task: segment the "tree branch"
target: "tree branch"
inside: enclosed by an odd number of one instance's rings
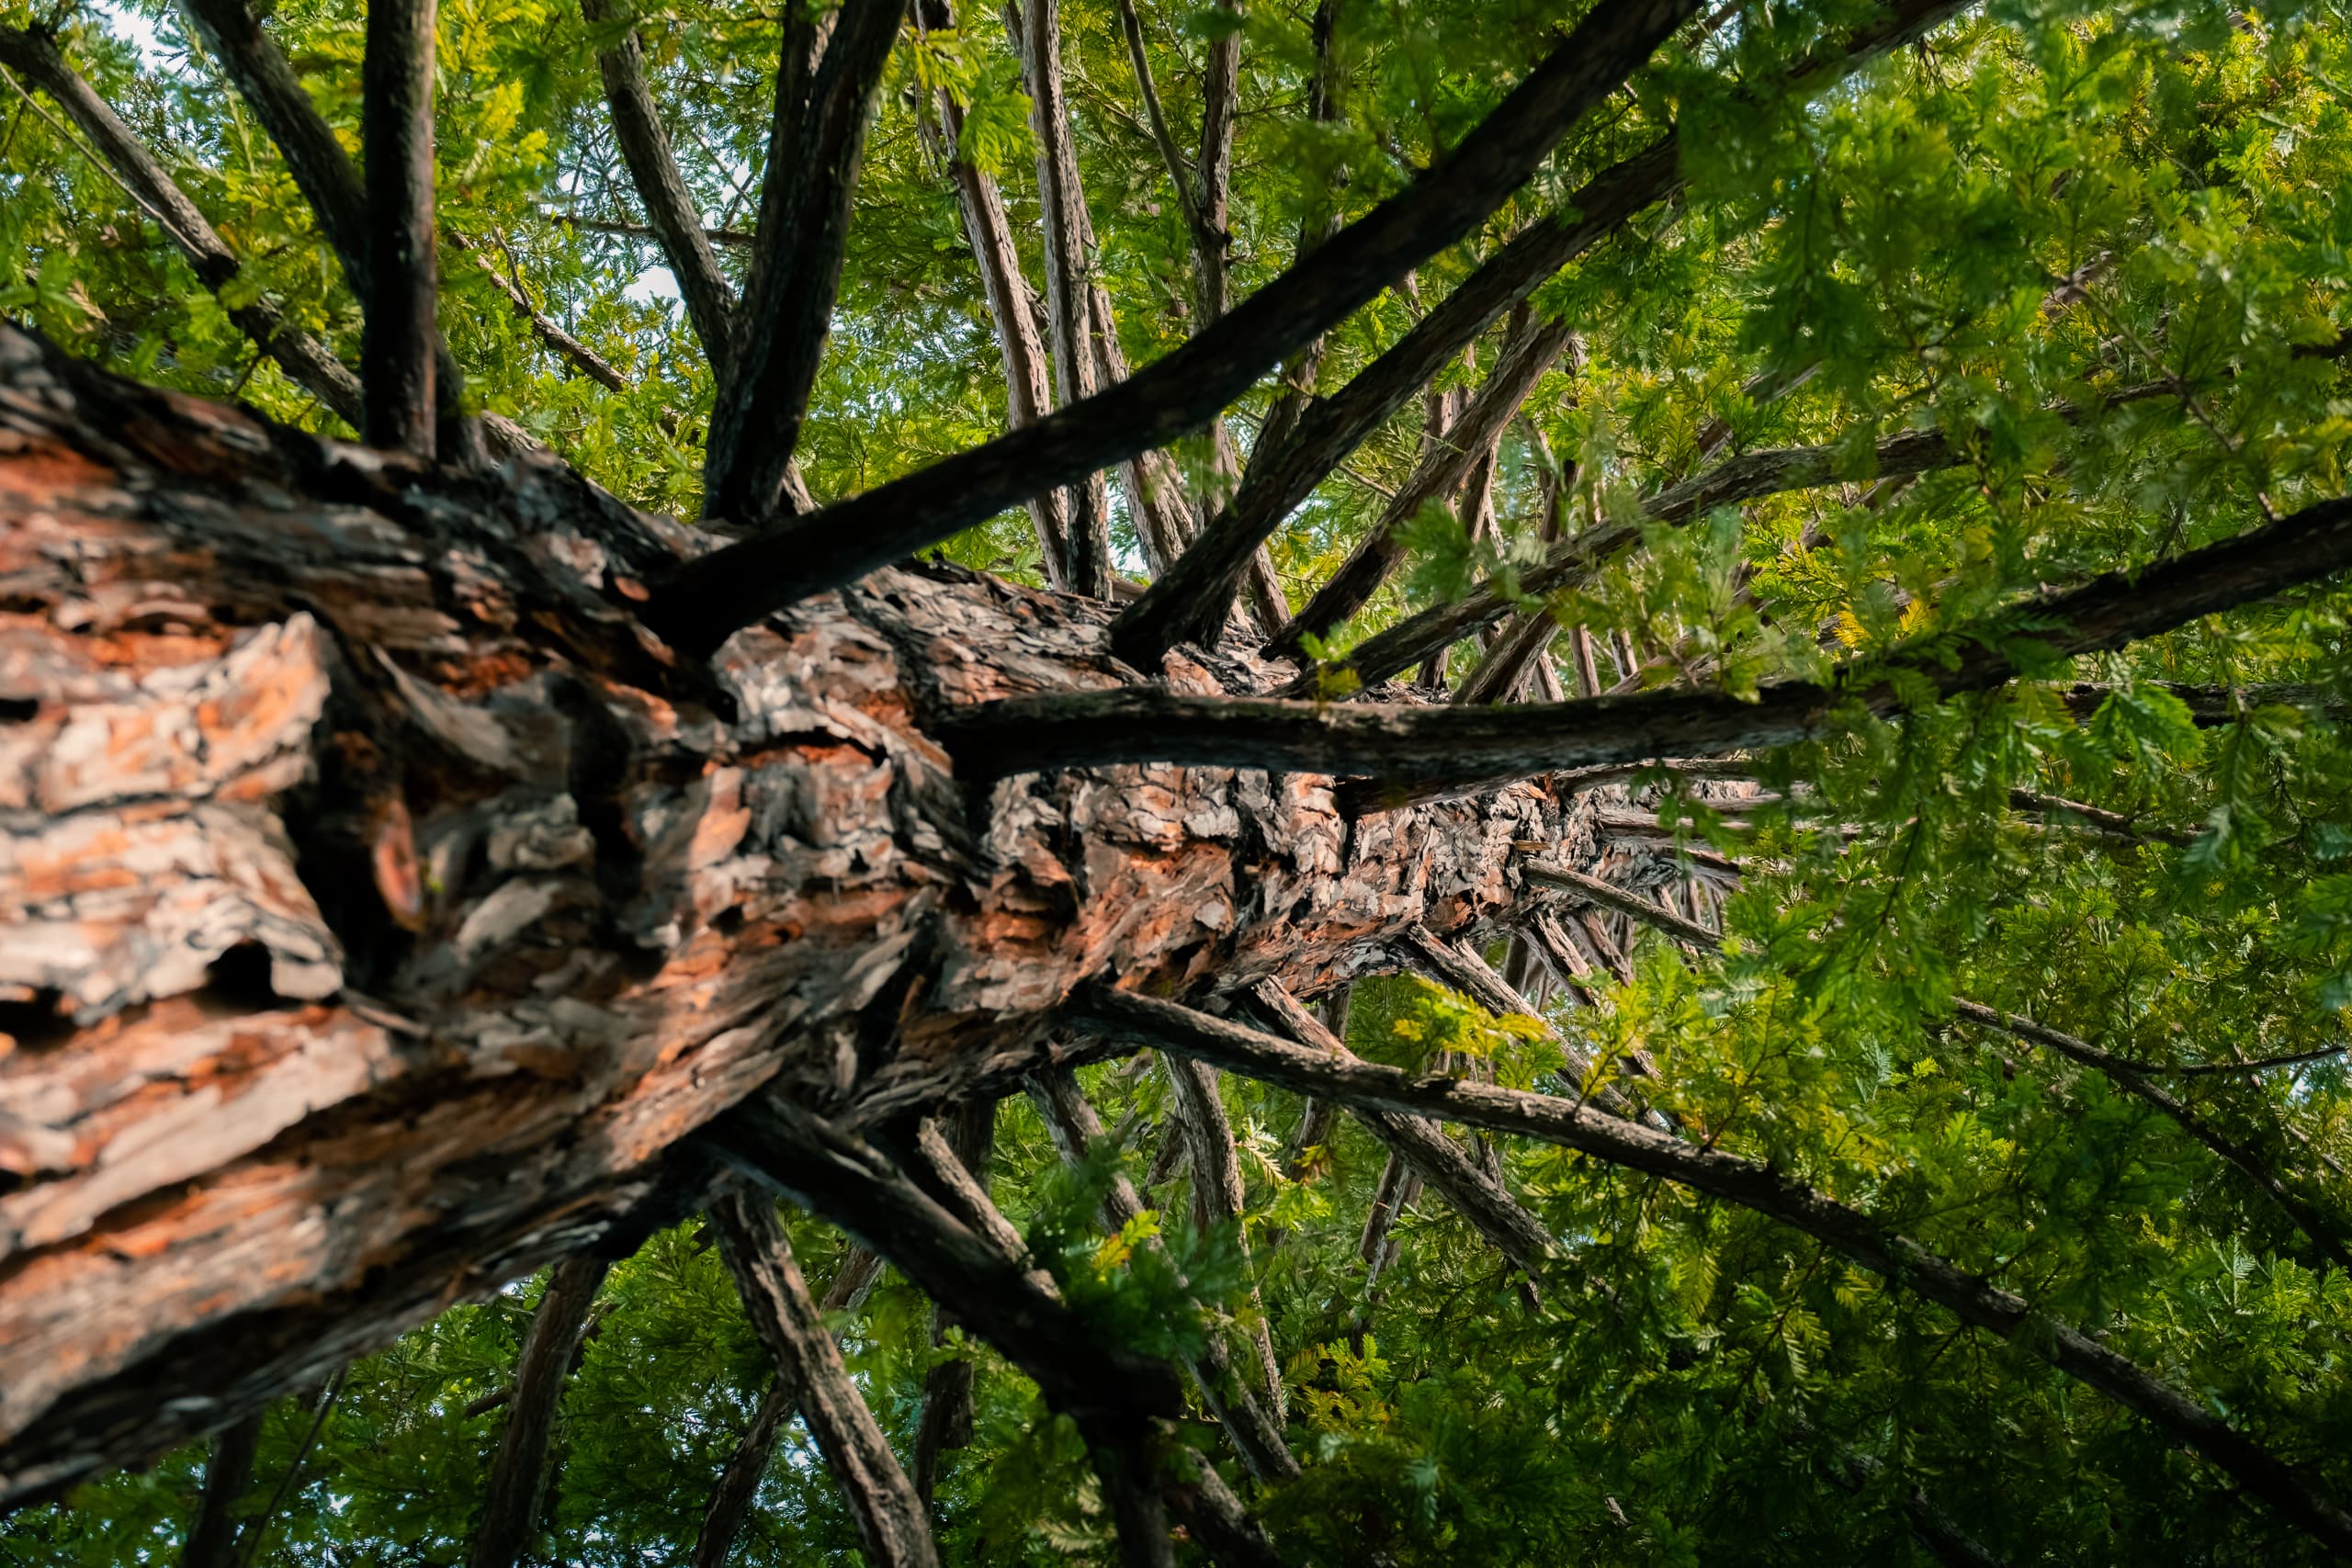
[[[1554,1245],[1549,1229],[1432,1122],[1419,1118],[1351,1106],[1356,1120],[1446,1198],[1484,1237],[1532,1280],[1540,1279],[1554,1257]],[[1338,1034],[1327,1028],[1277,983],[1267,980],[1250,992],[1250,1007],[1277,1032],[1337,1059],[1354,1060]],[[1316,1106],[1332,1103],[1318,1098]]]
[[[797,19],[785,29],[754,248],[731,353],[723,363],[706,448],[705,513],[745,526],[768,522],[778,510],[830,327],[871,106],[902,15],[899,7],[878,3],[848,6],[834,13],[831,37],[820,50],[812,24]]]
[[[1572,223],[1541,218],[1485,263],[1401,338],[1335,393],[1306,402],[1281,445],[1269,448],[1262,435],[1238,491],[1188,552],[1115,624],[1114,645],[1124,659],[1151,669],[1168,649],[1182,641],[1215,642],[1244,561],[1339,464],[1493,321],[1626,219],[1679,186],[1671,135],[1589,181],[1565,206],[1577,215]],[[1349,230],[1328,243],[1318,255],[1344,242]]]
[[[1527,1135],[1684,1186],[1788,1224],[1870,1270],[1890,1278],[2136,1412],[2182,1446],[2201,1455],[2300,1528],[2338,1551],[2352,1551],[2352,1518],[2279,1459],[2207,1407],[2075,1327],[2048,1318],[2020,1296],[1985,1282],[1878,1221],[1755,1161],[1700,1147],[1565,1100],[1357,1062],[1344,1062],[1169,1002],[1097,987],[1073,1009],[1082,1023],[1305,1093],[1329,1095],[1345,1102]]]
[[[576,1345],[609,1265],[601,1258],[579,1257],[565,1259],[552,1269],[520,1353],[511,1403],[480,1519],[468,1557],[468,1568],[514,1568],[534,1536],[555,1418]]]
[[[239,1537],[235,1506],[251,1488],[266,1411],[256,1411],[214,1436],[206,1464],[204,1485],[196,1519],[192,1525],[180,1559],[181,1568],[232,1568]]]
[[[1032,124],[1037,144],[1037,177],[1052,351],[1059,403],[1066,408],[1090,399],[1097,389],[1092,314],[1094,303],[1088,241],[1090,231],[1060,63],[1059,0],[1028,0],[1018,34],[1032,104]],[[1111,569],[1107,494],[1100,471],[1090,471],[1063,489],[1067,525],[1059,580],[1069,591],[1099,599],[1111,597]]]
[[[922,1501],[906,1477],[853,1379],[805,1284],[771,1198],[732,1192],[712,1204],[709,1213],[746,1309],[778,1366],[780,1380],[793,1385],[799,1411],[846,1498],[866,1561],[882,1566],[926,1568],[938,1562]]]
[[[1120,656],[1139,668],[1155,668],[1162,653],[1182,640],[1213,642],[1244,558],[1337,465],[1492,321],[1634,214],[1680,188],[1672,133],[1593,178],[1562,205],[1575,221],[1543,219],[1532,223],[1401,339],[1337,393],[1305,406],[1285,440],[1254,457],[1241,490],[1182,561],[1121,617],[1114,635]],[[1825,85],[1878,53],[1920,35],[1962,8],[1957,0],[1898,0],[1879,26],[1858,34],[1842,49],[1792,74],[1792,85]]]
[[[1261,1483],[1272,1483],[1298,1474],[1298,1465],[1287,1448],[1281,1425],[1269,1415],[1234,1369],[1222,1338],[1211,1331],[1204,1356],[1188,1367],[1212,1415],[1225,1429],[1244,1463]],[[1052,1068],[1031,1076],[1028,1091],[1063,1159],[1073,1166],[1082,1163],[1105,1137],[1103,1126],[1069,1068]],[[1115,1233],[1139,1217],[1148,1206],[1124,1171],[1114,1172],[1103,1204],[1108,1229]]]
[[[769,1380],[751,1423],[739,1440],[713,1491],[697,1532],[691,1560],[692,1568],[724,1568],[752,1506],[782,1429],[795,1413],[798,1392],[789,1377],[780,1370]]]
[[[487,280],[513,307],[516,315],[526,322],[541,344],[582,374],[614,392],[628,390],[628,380],[607,361],[538,310],[516,282],[497,268],[493,262],[462,233],[452,230],[446,234],[453,247],[472,256]]]
[[[1191,1152],[1192,1188],[1196,1221],[1204,1229],[1214,1223],[1233,1225],[1245,1270],[1250,1267],[1250,1247],[1243,1227],[1245,1190],[1231,1125],[1222,1100],[1215,1070],[1185,1058],[1173,1057],[1161,1060],[1171,1087],[1178,1124]],[[1254,1320],[1250,1335],[1259,1364],[1258,1374],[1276,1427],[1286,1418],[1285,1391],[1255,1280],[1250,1287]]]
[[[702,654],[766,613],[843,583],[1052,486],[1068,483],[1205,424],[1263,373],[1375,296],[1404,271],[1454,243],[1518,188],[1592,104],[1633,73],[1692,8],[1688,0],[1642,0],[1592,15],[1420,182],[1381,205],[1239,305],[1216,324],[1135,377],[1045,420],[828,509],[705,557],[676,572],[648,605],[649,619],[676,648]],[[1236,572],[1248,549],[1234,552]]]
[[[616,141],[655,239],[676,282],[692,328],[714,368],[726,364],[732,345],[733,293],[718,265],[711,234],[705,228],[680,169],[645,73],[643,48],[633,27],[616,44],[596,52]],[[614,21],[611,0],[581,0],[583,16],[593,28]]]
[[[1223,316],[1228,304],[1229,188],[1235,121],[1238,111],[1239,23],[1238,0],[1215,0],[1215,10],[1226,17],[1226,26],[1208,42],[1204,80],[1204,109],[1200,148],[1196,164],[1197,198],[1194,207],[1199,304],[1204,325]]]
[[[1029,302],[1029,288],[1001,191],[993,178],[962,152],[964,113],[952,93],[943,86],[935,96],[943,158],[956,187],[962,227],[976,260],[1003,365],[1007,394],[1007,426],[1013,430],[1035,423],[1054,407],[1046,355]],[[1063,587],[1069,516],[1066,491],[1051,488],[1029,498],[1027,502],[1047,580],[1056,588]],[[951,10],[944,18],[950,26],[956,19]]]
[[[2049,1049],[2081,1065],[2095,1068],[2125,1092],[2161,1111],[2192,1137],[2253,1181],[2317,1248],[2339,1268],[2352,1269],[2351,1229],[2290,1190],[2256,1152],[2212,1126],[2205,1118],[2146,1076],[2148,1068],[2026,1018],[1957,998],[1952,1004],[1959,1018]],[[1710,952],[1721,949],[1722,935],[1616,886],[1566,867],[1527,862],[1520,869],[1528,881],[1566,890]]]
[[[362,138],[365,150],[368,263],[365,288],[361,362],[366,437],[371,446],[410,453],[430,463],[435,456],[435,355],[438,283],[435,246],[433,114],[436,0],[370,0],[367,12]]]
[[[1501,708],[1318,704],[1282,699],[1203,697],[1137,688],[1002,700],[959,711],[935,728],[967,777],[1145,761],[1360,775],[1339,790],[1342,808],[1357,814],[1469,793],[1536,773],[1670,756],[1704,756],[1791,743],[1822,732],[1841,712],[1897,713],[1905,700],[1885,665],[1948,697],[1990,689],[2017,677],[2015,655],[2031,649],[2037,663],[2119,649],[2210,615],[2268,598],[2352,567],[2352,500],[2335,498],[2131,575],[2110,572],[2074,589],[2029,599],[1917,652],[1897,652],[1883,664],[1849,666],[1831,687],[1795,682],[1765,688],[1752,703],[1713,693],[1668,692]]]
[[[942,1458],[947,1450],[967,1448],[972,1437],[974,1368],[970,1359],[959,1356],[935,1363],[926,1376],[922,1416],[914,1450],[913,1480],[917,1493],[928,1504],[934,1495]],[[957,1107],[952,1114],[949,1133],[943,1134],[933,1121],[922,1122],[917,1144],[940,1179],[953,1184],[958,1177],[973,1185],[981,1211],[968,1217],[985,1226],[989,1216],[1003,1224],[1002,1216],[988,1200],[986,1173],[993,1143],[996,1102],[975,1099]],[[944,1345],[953,1319],[949,1308],[933,1302],[932,1313],[932,1342],[935,1349]],[[1020,1251],[1018,1234],[1012,1234],[1015,1253]]]
[[[90,140],[101,158],[172,242],[187,255],[199,281],[216,294],[223,294],[241,274],[241,262],[199,210],[116,113],[71,66],[51,35],[28,30],[0,28],[0,62],[19,73],[58,104]],[[295,381],[357,432],[365,420],[359,379],[318,340],[287,323],[275,305],[258,297],[249,303],[224,307],[234,322]]]
[[[359,174],[283,53],[266,33],[246,0],[182,0],[200,37],[279,151],[363,308],[377,299],[371,277],[373,240],[369,232],[370,199]],[[445,461],[466,454],[469,442],[462,425],[462,377],[435,332],[431,385],[438,423],[433,448]],[[431,156],[428,124],[425,157]]]
[[[1457,491],[1479,457],[1488,451],[1575,334],[1566,320],[1535,321],[1507,343],[1496,367],[1461,414],[1435,443],[1365,536],[1304,609],[1266,645],[1266,656],[1296,657],[1304,636],[1322,637],[1363,607],[1403,556],[1397,531],[1429,504]]]

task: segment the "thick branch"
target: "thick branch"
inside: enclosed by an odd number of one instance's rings
[[[632,27],[613,46],[597,51],[597,58],[616,142],[648,220],[679,289],[689,321],[713,367],[726,363],[732,341],[733,293],[717,262],[712,235],[707,231],[681,172],[646,76],[642,45]],[[611,0],[582,0],[583,15],[592,27],[614,21]]]
[[[710,1214],[746,1310],[777,1364],[781,1381],[792,1383],[800,1414],[849,1504],[865,1559],[875,1564],[924,1568],[938,1562],[922,1499],[905,1475],[853,1379],[806,1286],[771,1198],[733,1192],[712,1204]]]
[[[433,107],[435,52],[436,0],[370,0],[367,12],[363,114],[368,251],[361,356],[366,437],[372,446],[411,453],[429,462],[435,456],[435,363],[437,265],[435,253]]]
[[[1137,1437],[1151,1419],[1181,1415],[1181,1396],[1170,1370],[1106,1344],[1034,1280],[1024,1261],[1005,1255],[920,1188],[894,1164],[865,1143],[787,1101],[765,1096],[743,1103],[713,1122],[705,1136],[736,1166],[851,1232],[991,1343],[1036,1383],[1050,1404],[1091,1430]]]
[[[938,1362],[927,1373],[913,1461],[913,1482],[918,1494],[927,1504],[934,1495],[942,1458],[947,1450],[967,1448],[972,1436],[974,1369],[971,1359],[959,1356]],[[974,1099],[955,1109],[947,1134],[927,1120],[919,1132],[918,1144],[939,1179],[954,1184],[958,1178],[971,1184],[978,1201],[967,1219],[985,1228],[989,1218],[1005,1223],[987,1196],[987,1171],[994,1137],[995,1100]],[[935,1302],[932,1311],[932,1342],[934,1348],[944,1346],[953,1314]],[[1022,1250],[1015,1232],[1012,1251]]]
[[[705,513],[743,525],[764,522],[777,512],[827,337],[871,107],[902,13],[892,5],[865,4],[842,7],[817,60],[813,28],[797,21],[785,29],[755,245],[731,353],[724,362],[706,448]]]
[[[1564,1100],[1331,1057],[1171,1003],[1097,988],[1078,1008],[1086,1024],[1302,1092],[1331,1096],[1346,1102],[1527,1135],[1682,1185],[1788,1224],[1867,1269],[1898,1282],[2132,1409],[2335,1551],[2352,1551],[2352,1517],[2264,1447],[2233,1427],[2201,1401],[2171,1386],[2078,1329],[2041,1315],[2024,1299],[1983,1280],[1867,1215],[1754,1161],[1701,1147]]]
[[[1200,149],[1196,165],[1197,198],[1193,205],[1200,310],[1204,324],[1222,317],[1228,304],[1227,267],[1229,246],[1229,189],[1235,123],[1238,109],[1240,35],[1238,0],[1216,0],[1216,9],[1227,17],[1225,27],[1208,42],[1204,80],[1204,109]]]
[[[1114,636],[1122,657],[1152,668],[1165,650],[1182,641],[1213,642],[1231,599],[1241,564],[1339,464],[1485,329],[1581,253],[1679,184],[1673,137],[1668,136],[1591,180],[1567,201],[1575,220],[1538,220],[1476,270],[1397,342],[1336,392],[1306,402],[1280,447],[1255,452],[1240,489],[1184,557],[1120,618]],[[1351,229],[1325,247],[1343,243]]]
[[[528,1546],[535,1529],[555,1419],[575,1348],[609,1265],[602,1258],[574,1258],[558,1264],[550,1273],[520,1354],[512,1399],[480,1520],[468,1558],[468,1568],[512,1568]]]
[[[1543,219],[1528,227],[1395,345],[1337,393],[1304,407],[1285,440],[1254,459],[1241,490],[1182,562],[1123,615],[1116,637],[1122,657],[1147,669],[1180,640],[1214,640],[1243,558],[1351,451],[1495,319],[1630,217],[1680,188],[1672,133],[1592,179],[1563,204],[1574,221]],[[1795,73],[1792,82],[1807,86],[1826,85],[1881,52],[1920,35],[1962,8],[1957,0],[1899,0],[1879,26],[1854,36],[1846,48]]]
[[[1793,682],[1765,688],[1752,703],[1710,693],[1662,693],[1499,708],[1317,705],[1283,699],[1206,698],[1137,689],[997,701],[951,717],[943,728],[968,776],[1146,760],[1364,776],[1342,792],[1345,808],[1362,813],[1449,795],[1536,773],[1668,756],[1703,756],[1791,743],[1822,732],[1843,709],[1892,715],[1903,705],[1897,684],[1866,666],[1849,671],[1836,687]],[[2110,572],[2072,590],[2027,600],[1977,626],[1948,660],[1955,637],[1894,660],[1909,681],[1928,684],[1946,697],[2002,685],[2018,672],[2012,649],[2048,661],[2115,649],[2329,576],[2352,565],[2352,499],[2325,500],[2256,530],[2130,574]]]
[[[240,275],[241,262],[199,210],[107,104],[72,68],[50,35],[0,28],[0,63],[20,73],[62,107],[134,197],[187,257],[198,279],[215,294],[223,294]],[[225,306],[232,321],[298,384],[305,388],[356,432],[364,420],[359,379],[318,340],[287,323],[275,305],[258,297],[247,303]]]
[[[1592,104],[1633,73],[1693,7],[1685,0],[1643,0],[1594,13],[1419,183],[1381,205],[1238,306],[1219,322],[1136,376],[1049,418],[826,510],[704,558],[673,576],[648,607],[655,626],[677,647],[703,653],[768,612],[846,582],[1054,485],[1065,484],[1204,425],[1265,371],[1370,300],[1405,271],[1456,243],[1522,184]],[[1235,572],[1249,552],[1234,551]]]

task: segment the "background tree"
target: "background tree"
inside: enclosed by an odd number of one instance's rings
[[[2287,1562],[2352,1554],[2345,1004],[2352,998],[2343,389],[2352,22],[2337,7],[1825,0],[1773,7],[1499,0],[725,6],[131,4],[0,17],[0,1551],[23,1562],[375,1563],[940,1562]]]

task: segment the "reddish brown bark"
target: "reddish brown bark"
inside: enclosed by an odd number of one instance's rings
[[[1418,923],[1449,934],[1500,926],[1521,901],[1515,840],[1574,859],[1584,818],[1537,786],[1347,824],[1323,775],[1125,766],[967,788],[931,730],[948,709],[1014,694],[1116,686],[1102,605],[953,573],[888,572],[734,637],[709,667],[675,659],[633,618],[646,582],[695,547],[685,530],[628,510],[544,457],[454,479],[109,378],[0,330],[0,1500],[47,1495],[101,1467],[143,1460],[306,1384],[442,1309],[575,1252],[616,1253],[704,1201],[711,1177],[688,1135],[763,1085],[857,1128],[941,1103],[1054,1059],[1056,1010],[1082,982],[1107,976],[1192,998],[1274,977],[1306,996],[1390,963],[1386,943]],[[1262,686],[1272,672],[1241,659],[1208,670],[1173,658],[1161,673],[1201,694]]]

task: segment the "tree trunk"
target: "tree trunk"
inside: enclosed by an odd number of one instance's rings
[[[1136,679],[1110,657],[1106,606],[941,569],[888,571],[734,637],[709,666],[674,657],[634,616],[649,581],[698,546],[684,529],[628,510],[546,457],[520,457],[498,476],[447,477],[106,377],[4,327],[0,335],[0,1501],[28,1500],[220,1427],[441,1311],[575,1252],[613,1256],[703,1203],[714,1171],[690,1135],[763,1086],[855,1129],[1005,1088],[1062,1055],[1057,1014],[1081,983],[1104,978],[1194,1000],[1270,978],[1307,998],[1380,967],[1399,932],[1491,933],[1525,901],[1515,841],[1571,860],[1587,836],[1577,811],[1535,785],[1347,822],[1324,775],[1126,765],[973,786],[934,735],[948,710],[1011,694],[1099,690]],[[1242,655],[1204,667],[1173,655],[1159,672],[1190,693],[1262,688],[1272,674]]]

